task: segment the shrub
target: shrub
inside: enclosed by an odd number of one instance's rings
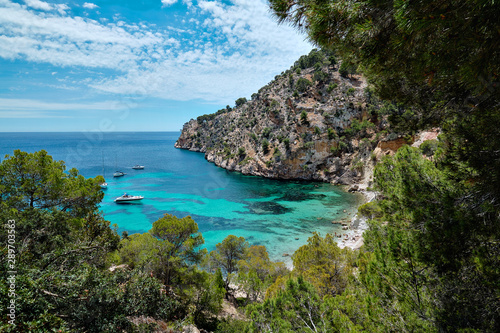
[[[331,140],[335,138],[336,134],[335,132],[332,128],[328,128],[327,131],[328,135],[328,139]]]
[[[237,107],[242,105],[246,103],[247,101],[248,100],[244,97],[240,97],[242,98],[238,98],[235,102],[235,104]]]
[[[242,147],[241,146],[238,150],[238,156],[242,156],[246,154],[245,149]]]
[[[268,138],[269,138],[269,136],[271,132],[271,128],[269,127],[265,127],[263,130],[262,135],[263,137]]]
[[[320,135],[321,133],[321,129],[320,131],[319,127],[316,126],[314,130],[314,132],[316,135]]]
[[[265,154],[266,153],[269,151],[269,144],[268,140],[264,139],[262,142],[262,148]]]
[[[289,149],[290,147],[290,140],[289,138],[285,138],[283,141],[283,142],[285,145],[286,149]]]
[[[308,116],[306,111],[304,109],[301,113],[300,117],[302,124],[308,124]]]
[[[318,71],[314,73],[313,78],[314,81],[322,82],[326,80],[328,77],[328,73],[327,73],[323,71]]]
[[[309,149],[313,147],[314,146],[314,142],[312,141],[304,143],[303,147],[306,149]]]
[[[362,205],[358,208],[358,213],[364,217],[371,219],[379,218],[383,216],[382,211],[379,205],[375,202],[369,202]]]
[[[327,92],[330,93],[339,86],[338,85],[337,83],[330,83],[328,87],[327,88]]]
[[[296,89],[300,92],[305,92],[312,84],[310,81],[304,78],[299,78],[296,84]]]
[[[427,156],[433,156],[438,147],[438,141],[436,140],[426,140],[421,144],[419,148],[420,148],[421,152]]]

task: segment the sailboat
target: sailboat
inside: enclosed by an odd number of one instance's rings
[[[116,171],[113,173],[113,177],[121,177],[125,175],[127,173],[125,173],[121,171]],[[115,159],[115,168],[117,163],[116,162],[116,156]]]
[[[102,169],[103,177],[105,178],[104,162],[104,159],[102,155]],[[108,182],[105,182],[100,184],[101,189],[107,189],[108,184],[106,183]]]

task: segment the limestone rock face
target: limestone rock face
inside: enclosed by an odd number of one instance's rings
[[[345,184],[359,183],[367,176],[365,171],[373,168],[365,166],[375,163],[371,152],[377,145],[379,137],[376,133],[388,126],[369,111],[364,91],[367,85],[363,77],[357,75],[342,77],[338,71],[338,65],[323,65],[320,69],[316,64],[316,68],[307,68],[300,71],[293,67],[280,75],[253,95],[251,100],[237,107],[223,109],[214,114],[201,116],[185,124],[175,147],[203,153],[208,161],[228,170],[268,178],[313,180]],[[359,124],[363,122],[371,126],[359,129]],[[304,90],[304,80],[308,80],[309,84]],[[353,121],[358,125],[354,130]]]

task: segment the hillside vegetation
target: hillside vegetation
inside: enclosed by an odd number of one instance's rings
[[[372,153],[381,139],[388,136],[388,124],[384,113],[393,106],[389,103],[383,104],[372,95],[364,78],[342,63],[331,53],[320,50],[312,50],[309,55],[303,56],[291,67],[261,89],[248,101],[244,98],[237,99],[235,108],[227,107],[213,114],[203,115],[186,123],[175,147],[203,152],[207,160],[223,168],[248,174],[273,178],[318,180],[346,184],[358,182],[363,179],[363,169],[371,165],[375,157]],[[394,139],[399,136],[393,133],[390,138]]]

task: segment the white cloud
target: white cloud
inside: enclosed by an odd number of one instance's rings
[[[48,11],[52,10],[53,8],[51,4],[38,0],[25,0],[23,1],[27,4],[26,5],[32,8],[37,9]]]
[[[90,103],[65,103],[47,102],[39,100],[27,99],[18,99],[0,98],[0,112],[6,112],[4,113],[19,111],[33,112],[42,111],[60,111],[83,110],[97,110],[101,111],[106,110],[117,110],[125,108],[115,101],[109,101]]]
[[[106,93],[148,96],[177,100],[198,99],[230,105],[238,97],[249,96],[283,70],[288,68],[299,56],[308,52],[313,47],[290,27],[278,26],[269,13],[265,0],[233,0],[233,4],[227,6],[220,1],[200,1],[191,13],[201,13],[206,19],[199,15],[194,17],[204,30],[197,28],[194,22],[186,17],[186,26],[160,28],[144,23],[131,24],[122,18],[116,18],[111,22],[102,22],[80,17],[72,17],[54,12],[48,13],[33,12],[16,3],[0,0],[0,57],[7,59],[23,59],[31,62],[74,67],[111,69],[120,73],[103,79],[99,76],[93,76],[84,84]],[[171,4],[173,0],[162,0]],[[183,0],[187,4],[191,2]]]
[[[56,4],[58,5],[54,5],[56,10],[61,14],[63,15],[67,13],[65,12],[70,9],[69,8],[66,4]]]
[[[179,1],[177,0],[161,0],[162,3],[164,7],[166,6],[170,6],[176,3],[177,2]]]
[[[99,8],[99,6],[95,5],[97,4],[85,2],[83,5],[84,8],[91,9]]]

